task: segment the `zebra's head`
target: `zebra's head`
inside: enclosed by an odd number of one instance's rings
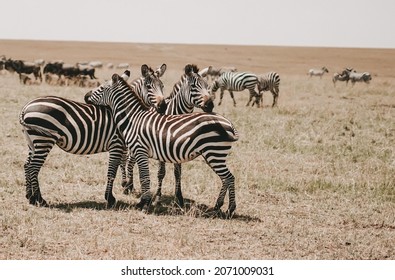
[[[115,74],[114,74],[111,80],[109,80],[102,84],[100,86],[93,90],[85,94],[84,99],[87,104],[93,104],[106,106],[110,105],[110,98],[111,92],[118,81],[119,79],[118,80],[119,75]],[[122,75],[121,77],[125,82],[129,79],[130,75],[130,71],[126,70]]]
[[[207,82],[199,73],[199,70],[196,65],[189,64],[185,66],[186,83],[184,83],[184,92],[186,93],[190,103],[194,106],[201,109],[206,112],[212,112],[214,104],[210,95]]]
[[[166,64],[164,64],[159,68],[155,71],[151,68],[144,64],[141,68],[141,73],[143,77],[143,84],[141,90],[141,95],[147,105],[153,107],[160,113],[164,113],[167,107],[166,103],[164,99],[163,92],[164,86],[160,78],[166,70]]]

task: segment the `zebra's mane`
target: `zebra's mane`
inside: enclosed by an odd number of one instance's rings
[[[114,74],[112,79],[120,83],[122,87],[126,87],[128,90],[128,94],[130,93],[131,95],[135,97],[141,107],[145,110],[149,110],[150,107],[146,104],[140,95],[136,93],[134,89],[132,88],[130,84],[117,74]]]
[[[185,71],[186,73],[182,75],[180,79],[173,87],[173,89],[169,96],[165,99],[168,101],[172,99],[178,95],[181,87],[185,81],[187,76],[187,73],[191,73],[191,72],[199,75],[199,68],[194,64],[189,64],[185,67]]]

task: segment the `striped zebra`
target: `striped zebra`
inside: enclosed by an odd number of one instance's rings
[[[51,96],[47,96],[34,99],[26,104],[21,111],[19,118],[21,124],[28,143],[29,151],[27,159],[24,166],[26,182],[26,196],[30,204],[41,206],[49,206],[43,198],[40,191],[38,179],[38,174],[48,155],[52,148],[56,145],[66,152],[74,154],[83,155],[94,154],[109,151],[109,162],[107,174],[107,184],[105,194],[105,198],[110,208],[115,204],[115,199],[112,193],[113,182],[116,175],[117,169],[120,164],[123,171],[123,178],[125,175],[123,162],[126,158],[126,147],[122,136],[119,134],[110,109],[104,107],[88,104],[81,103],[59,97]],[[155,87],[155,80],[147,65],[142,65],[142,72],[145,80],[150,81],[149,87]],[[145,99],[147,104],[153,104],[154,99],[150,96]],[[127,69],[125,72],[125,77],[129,77],[130,73]]]
[[[179,115],[162,115],[145,107],[127,83],[115,73],[110,82],[97,90],[86,94],[86,99],[94,104],[110,106],[118,127],[124,138],[129,151],[135,158],[138,166],[142,193],[140,201],[135,207],[142,209],[150,204],[152,197],[150,189],[150,179],[148,159],[152,158],[169,163],[180,163],[192,160],[201,155],[207,163],[220,178],[223,183],[214,209],[219,211],[224,202],[226,191],[229,195],[229,206],[226,214],[230,219],[236,207],[234,177],[226,165],[226,158],[230,151],[233,142],[238,140],[238,134],[231,122],[225,118],[216,114],[203,112]]]
[[[208,83],[198,74],[199,70],[196,65],[187,64],[185,68],[185,74],[181,76],[181,79],[174,86],[170,95],[167,99],[166,97],[167,107],[165,114],[172,115],[178,115],[192,113],[195,107],[200,108],[205,112],[211,112],[214,106],[208,90]],[[184,206],[184,202],[181,189],[181,163],[174,163],[175,189],[175,195],[181,208]],[[161,196],[162,183],[166,173],[165,162],[159,162],[158,179],[158,187],[156,195],[158,201]]]
[[[255,100],[252,105],[253,107],[256,102],[258,107],[263,101],[263,92],[265,91],[269,91],[271,92],[273,96],[273,100],[272,107],[276,106],[279,95],[279,91],[280,77],[278,73],[274,72],[270,72],[265,74],[258,77],[259,81],[258,82],[258,94]]]
[[[199,108],[206,112],[211,112],[214,106],[210,95],[208,91],[208,86],[206,81],[198,74],[199,70],[196,65],[188,64],[184,68],[185,73],[181,77],[179,81],[175,84],[171,93],[165,100],[167,107],[165,114],[170,115],[179,115],[193,112],[194,107]],[[175,188],[175,195],[181,208],[184,206],[184,202],[181,189],[181,163],[174,163],[174,173],[176,185]],[[162,183],[166,173],[165,162],[160,162],[158,172],[158,188],[156,194],[156,201],[159,201],[161,196]],[[135,159],[129,156],[128,169],[129,182],[123,193],[128,194],[133,190],[133,168],[135,164]]]
[[[216,68],[210,65],[210,66],[203,69],[199,71],[199,74],[203,77],[207,79],[208,82],[210,76],[211,80],[212,81],[213,81],[217,78],[223,73],[228,72],[237,72],[237,68],[232,66],[224,66],[220,68]]]
[[[320,69],[310,69],[308,73],[311,79],[312,76],[319,76],[321,79],[322,77],[325,73],[329,73],[328,69],[325,66]]]
[[[236,102],[234,98],[233,91],[242,91],[248,89],[250,93],[250,97],[247,105],[248,107],[252,98],[257,96],[257,92],[255,91],[255,87],[258,83],[258,78],[255,74],[244,72],[225,72],[220,75],[214,82],[211,87],[211,91],[215,98],[215,92],[220,88],[220,100],[218,105],[221,105],[224,92],[224,90],[228,90],[233,100],[234,106],[236,106]]]

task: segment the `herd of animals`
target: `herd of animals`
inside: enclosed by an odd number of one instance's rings
[[[229,198],[229,206],[224,215],[228,218],[232,217],[236,208],[235,187],[235,178],[226,165],[226,160],[233,142],[238,141],[238,133],[231,121],[221,115],[213,113],[215,92],[220,89],[219,107],[225,90],[228,90],[236,107],[233,91],[249,90],[250,97],[247,106],[261,106],[263,91],[270,91],[273,96],[272,106],[276,106],[278,102],[280,78],[275,71],[260,76],[246,72],[239,72],[233,67],[214,68],[210,66],[201,70],[195,65],[187,64],[179,81],[175,83],[169,96],[165,98],[161,79],[167,68],[165,63],[155,70],[146,65],[141,65],[141,77],[129,82],[130,71],[126,70],[122,76],[115,74],[107,81],[100,85],[95,76],[95,67],[78,65],[71,67],[60,62],[53,62],[41,65],[11,60],[4,57],[1,64],[4,69],[17,72],[20,76],[32,74],[38,80],[42,80],[41,67],[44,73],[59,80],[77,77],[80,81],[88,79],[97,82],[87,94],[83,103],[60,97],[52,96],[38,97],[27,103],[20,112],[19,119],[28,143],[29,150],[27,159],[24,165],[26,184],[26,197],[31,205],[48,206],[41,194],[38,179],[39,172],[52,148],[56,145],[66,152],[79,155],[84,155],[109,152],[109,159],[105,197],[108,207],[113,207],[117,203],[112,190],[118,166],[121,170],[124,193],[129,195],[133,190],[133,165],[138,164],[141,189],[141,198],[136,208],[142,209],[147,207],[154,201],[160,201],[163,178],[166,174],[165,163],[174,163],[175,195],[176,202],[180,207],[184,206],[181,184],[181,163],[190,161],[201,155],[210,167],[220,178],[222,186],[214,208],[215,213],[222,213],[220,209],[227,193]],[[370,73],[358,73],[349,67],[333,75],[333,81],[369,82],[371,78]],[[154,197],[151,192],[150,185],[149,157],[160,161],[158,173],[158,188]],[[310,77],[317,76],[321,77],[328,72],[327,67],[317,70],[311,69],[308,73]],[[197,107],[204,112],[192,112]],[[46,77],[47,84],[53,81]]]
[[[369,84],[372,78],[370,73],[368,72],[362,72],[358,73],[355,69],[349,67],[344,69],[339,73],[334,73],[332,79],[333,84],[336,85],[336,81],[340,81],[348,83],[350,80],[353,86],[356,82],[363,82]],[[329,73],[329,71],[325,66],[320,69],[310,69],[308,73],[309,77],[316,76],[322,78],[322,77],[325,73]]]

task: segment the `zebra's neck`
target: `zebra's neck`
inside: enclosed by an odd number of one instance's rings
[[[185,74],[181,77],[180,81],[175,84],[172,91],[167,99],[169,100],[167,105],[166,114],[170,114],[174,115],[190,113],[193,112],[194,106],[189,97],[190,93],[190,89],[188,87],[188,80]]]
[[[169,99],[169,103],[167,105],[166,114],[174,114],[172,115],[189,113],[193,112],[194,106],[187,98],[184,93],[180,92],[178,94],[174,95],[173,96],[173,97]]]
[[[123,135],[123,132],[128,123],[133,119],[135,115],[149,110],[149,107],[145,105],[140,97],[140,95],[135,92],[128,86],[122,85],[115,90],[111,98],[109,105],[112,111],[115,122]]]

